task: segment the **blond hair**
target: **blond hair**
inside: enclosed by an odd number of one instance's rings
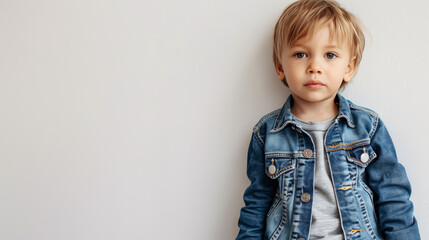
[[[285,44],[289,46],[301,38],[312,35],[320,24],[328,24],[331,28],[331,34],[349,45],[351,56],[356,58],[356,69],[362,58],[363,51],[365,46],[365,37],[362,30],[363,26],[359,19],[343,8],[334,0],[298,0],[287,7],[277,21],[274,31],[273,60],[276,67],[281,67],[281,53]],[[344,87],[346,83],[344,81],[340,87]],[[283,79],[283,83],[287,86],[285,79]]]

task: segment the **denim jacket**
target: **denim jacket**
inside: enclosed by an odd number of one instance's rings
[[[344,239],[364,239],[411,240],[420,239],[417,223],[413,215],[413,203],[409,200],[411,189],[404,167],[398,162],[392,141],[385,126],[376,113],[371,110],[356,105],[337,94],[336,101],[339,108],[339,112],[334,122],[326,132],[324,144],[331,172]],[[315,147],[309,134],[298,125],[290,112],[293,101],[291,95],[282,108],[266,115],[254,127],[248,153],[247,173],[251,183],[244,193],[245,206],[241,210],[239,221],[240,230],[237,239],[268,239],[273,240],[278,239],[309,240],[312,216],[315,164]]]

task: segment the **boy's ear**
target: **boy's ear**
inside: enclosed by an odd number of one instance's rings
[[[285,79],[285,75],[282,67],[280,64],[275,64],[275,66],[278,77],[279,80],[283,80]]]
[[[343,78],[344,82],[349,82],[353,76],[355,72],[356,68],[356,57],[352,57],[354,58],[351,58],[348,65],[347,64],[347,68]]]

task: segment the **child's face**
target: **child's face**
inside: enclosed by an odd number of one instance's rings
[[[299,39],[290,46],[284,47],[281,58],[281,66],[276,66],[278,77],[281,80],[285,78],[295,100],[304,100],[307,102],[315,102],[330,101],[334,99],[343,81],[348,82],[352,77],[355,71],[356,62],[354,56],[350,56],[350,50],[347,44],[339,42],[335,36],[330,36],[330,30],[329,25],[325,24],[318,28],[311,37]]]

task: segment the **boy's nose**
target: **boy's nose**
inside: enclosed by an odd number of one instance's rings
[[[315,59],[312,59],[312,60],[309,65],[307,71],[307,73],[312,74],[321,74],[322,72],[319,62]]]

